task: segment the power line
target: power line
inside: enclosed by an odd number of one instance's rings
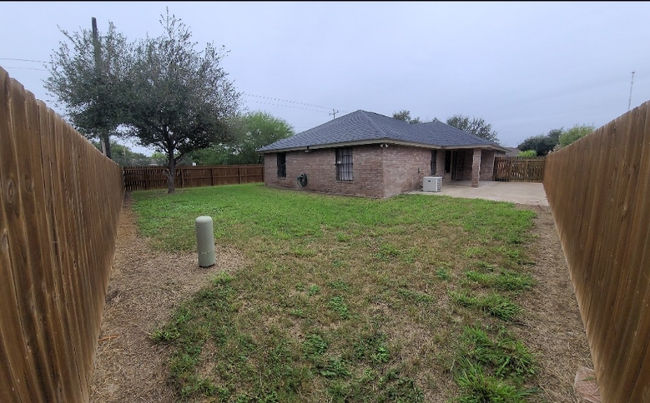
[[[280,102],[285,102],[300,105],[308,106],[316,108],[320,108],[334,111],[328,114],[336,118],[336,114],[341,111],[332,108],[314,104],[307,103],[296,101],[264,96],[256,95],[255,94],[243,93],[244,96],[252,97]],[[322,113],[326,113],[327,112],[310,109],[291,106],[266,103],[259,101],[250,100],[253,102],[275,106],[286,107]],[[16,58],[6,58],[0,57],[0,60],[20,61],[34,63],[52,63],[45,61],[28,59]],[[28,70],[47,71],[49,70],[35,68],[21,67],[6,67],[8,68]]]
[[[35,68],[22,67],[6,66],[5,66],[5,68],[9,69],[13,69],[30,70],[45,71],[49,71],[48,70]]]
[[[291,108],[304,110],[316,112],[321,113],[327,113],[327,112],[311,109],[304,108],[295,106],[285,105],[281,105],[275,104],[259,101],[253,100],[249,100],[249,102],[253,102],[262,104],[275,106]]]
[[[257,95],[246,93],[242,95],[253,97],[272,100],[275,101],[281,102],[285,102],[297,104],[314,107],[318,108],[327,109],[329,110],[333,108],[313,104],[305,103],[297,101],[288,100],[271,97],[269,97]]]
[[[4,60],[19,61],[29,62],[36,63],[51,63],[51,62],[36,60],[25,59],[15,58],[4,58],[0,57],[0,60]]]

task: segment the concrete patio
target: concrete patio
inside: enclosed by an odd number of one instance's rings
[[[549,206],[542,183],[518,182],[481,181],[478,188],[471,187],[471,181],[459,181],[444,184],[440,192],[426,192],[420,191],[410,192],[413,194],[442,195],[454,197],[471,198],[476,198],[489,200],[511,202],[521,204],[544,206]]]

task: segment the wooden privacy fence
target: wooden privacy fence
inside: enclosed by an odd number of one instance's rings
[[[88,402],[97,341],[115,243],[118,219],[123,197],[122,173],[119,166],[106,158],[43,103],[0,68],[0,380],[0,402]]]
[[[509,157],[496,157],[494,167],[494,181],[514,181],[537,182],[543,182],[545,166],[545,157],[520,157],[513,156]]]
[[[638,107],[569,146],[548,156],[544,184],[570,271],[590,347],[602,402],[650,402],[650,101]]]
[[[223,165],[219,166],[180,166],[176,168],[175,185],[180,188],[187,187],[194,187],[209,186],[263,182],[263,165]],[[124,183],[126,191],[155,189],[167,188],[167,184],[166,167],[157,166],[153,167],[123,167]]]

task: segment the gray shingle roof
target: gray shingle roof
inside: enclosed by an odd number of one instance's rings
[[[358,110],[288,138],[280,140],[257,150],[259,153],[313,147],[319,148],[339,144],[388,141],[396,141],[434,147],[466,147],[471,146],[503,148],[496,144],[438,121],[419,124],[412,124],[372,112]]]

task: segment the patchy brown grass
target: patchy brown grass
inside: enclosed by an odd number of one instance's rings
[[[151,343],[149,336],[152,330],[166,322],[180,303],[208,284],[210,276],[220,271],[235,272],[241,268],[245,258],[236,250],[220,247],[216,251],[218,258],[217,265],[209,268],[199,268],[195,253],[166,253],[152,250],[147,240],[138,236],[130,200],[127,199],[121,214],[116,249],[96,355],[95,368],[91,390],[91,402],[171,402],[176,400],[175,391],[167,384],[168,370],[166,363],[169,353],[165,347]]]
[[[500,256],[487,255],[480,240],[467,241],[467,233],[440,228],[436,232],[404,242],[404,236],[413,230],[407,225],[363,233],[327,231],[321,240],[286,247],[254,238],[246,239],[247,247],[260,256],[270,256],[261,267],[235,248],[218,247],[218,266],[208,269],[197,268],[195,254],[154,252],[148,241],[137,235],[130,209],[126,204],[122,217],[115,260],[103,322],[99,345],[91,401],[100,402],[142,401],[151,402],[170,402],[179,399],[167,382],[169,372],[165,362],[170,358],[168,345],[152,343],[149,335],[164,324],[180,304],[209,283],[213,275],[223,270],[239,277],[250,294],[235,300],[238,333],[249,335],[259,349],[273,347],[276,339],[292,340],[299,347],[314,330],[329,337],[328,355],[335,356],[344,352],[351,340],[378,326],[390,342],[391,366],[402,368],[422,390],[425,402],[446,402],[460,392],[449,370],[456,365],[450,351],[460,328],[476,319],[472,312],[453,303],[447,291],[463,283],[468,260],[492,259],[500,265]],[[536,357],[540,369],[534,383],[543,390],[530,401],[581,402],[573,390],[572,383],[578,367],[591,365],[587,344],[565,262],[549,208],[519,206],[537,212],[532,232],[537,238],[525,247],[530,263],[526,270],[537,280],[533,289],[518,296],[516,301],[526,313],[508,328]],[[220,348],[209,339],[202,347],[197,375],[222,383],[214,371]],[[300,401],[322,401],[327,385],[322,378],[313,377]],[[344,320],[327,305],[335,295],[342,296],[352,314],[361,313],[361,320]],[[440,268],[447,270],[451,279],[445,280],[433,275]],[[261,271],[273,281],[260,282],[253,271]],[[494,318],[484,318],[484,324],[497,326],[502,322]],[[336,280],[343,280],[350,290],[336,289]],[[253,356],[250,361],[251,368],[259,365],[262,358]],[[310,296],[310,286],[319,286],[319,292]],[[367,249],[372,253],[359,253],[360,246]],[[445,237],[430,236],[441,233],[449,235]],[[241,390],[254,385],[240,385]]]
[[[549,207],[525,207],[537,213],[534,232],[537,236],[536,240],[528,247],[535,264],[530,268],[538,283],[521,302],[527,314],[522,319],[523,324],[513,331],[535,351],[539,353],[538,360],[541,370],[538,378],[539,386],[543,389],[546,400],[552,402],[587,402],[576,394],[573,387],[575,375],[581,366],[593,367],[585,332],[567,267],[551,212]]]

